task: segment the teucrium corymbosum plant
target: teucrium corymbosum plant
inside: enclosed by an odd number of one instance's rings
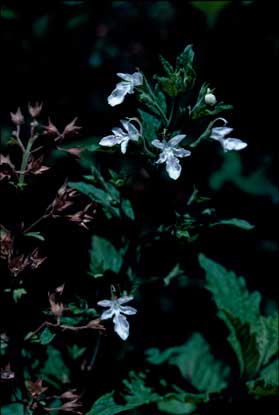
[[[128,109],[110,126],[106,125],[101,136],[93,139],[90,145],[79,142],[79,147],[64,147],[62,142],[69,134],[79,132],[74,119],[61,133],[50,120],[46,126],[38,121],[42,105],[29,106],[30,135],[22,140],[21,131],[24,119],[20,109],[11,115],[15,128],[12,139],[21,155],[14,159],[7,154],[1,157],[1,178],[22,195],[32,182],[32,177],[48,172],[49,167],[42,165],[46,150],[50,147],[78,156],[83,175],[80,180],[64,181],[42,213],[32,222],[22,223],[17,233],[4,224],[1,229],[1,256],[9,271],[9,284],[4,292],[16,302],[26,295],[25,272],[38,267],[47,259],[39,254],[38,246],[29,252],[21,252],[16,239],[26,238],[43,243],[45,236],[39,227],[48,220],[66,218],[88,230],[91,240],[86,276],[75,275],[73,279],[63,274],[56,286],[50,286],[45,295],[49,303],[20,339],[23,344],[22,359],[25,365],[22,390],[16,387],[18,409],[36,415],[52,411],[108,415],[132,411],[141,414],[141,405],[150,405],[151,413],[196,414],[203,407],[225,401],[236,402],[241,394],[246,399],[275,396],[278,382],[278,314],[271,312],[264,314],[260,308],[264,301],[257,291],[246,288],[245,280],[200,252],[200,243],[220,228],[224,233],[229,227],[239,233],[251,230],[255,227],[246,220],[219,212],[212,192],[199,185],[194,163],[203,164],[202,153],[209,159],[214,156],[227,158],[230,152],[245,150],[247,143],[231,136],[233,130],[225,113],[233,108],[219,100],[220,93],[207,83],[201,83],[195,70],[193,48],[189,44],[178,57],[174,65],[161,56],[162,73],[151,78],[140,69],[130,73],[116,73],[120,80],[106,99],[109,112],[124,102],[133,104],[133,111]],[[183,297],[183,309],[176,310],[176,290],[186,296],[188,288],[194,290],[196,308],[204,310],[196,291],[201,292],[202,302],[211,301],[215,320],[223,324],[225,335],[218,334],[218,343],[225,344],[233,357],[228,359],[217,356],[208,335],[197,327],[193,309],[189,310]],[[9,335],[4,330],[0,338],[3,345],[5,366],[1,371],[1,378],[7,380],[17,376],[9,349]],[[145,327],[150,318],[156,334],[157,320],[162,325],[168,346],[157,344],[151,348]],[[84,383],[86,407],[82,407],[84,394],[76,391],[80,378],[87,379],[88,373],[95,375],[93,396],[90,382]],[[74,209],[78,192],[87,196],[79,211]],[[106,381],[103,395],[95,387],[102,375]],[[174,343],[171,335],[176,324],[182,341]],[[133,366],[129,355],[146,357]],[[171,318],[165,318],[170,308],[176,311]],[[199,168],[199,174],[205,183],[203,167]],[[118,380],[109,387],[112,377]],[[146,314],[145,308],[151,302],[151,307]],[[124,380],[116,377],[124,372]]]

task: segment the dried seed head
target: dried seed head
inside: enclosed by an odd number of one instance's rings
[[[24,120],[23,114],[22,113],[20,107],[18,107],[17,111],[14,113],[11,112],[10,115],[11,115],[11,119],[14,124],[18,126],[22,124],[23,124]]]
[[[39,116],[41,112],[43,104],[44,103],[40,103],[40,105],[37,101],[34,105],[28,104],[28,109],[30,114],[32,118],[35,118]]]
[[[72,134],[77,134],[82,127],[78,126],[75,125],[76,121],[77,121],[77,117],[67,125],[66,126],[63,132],[63,135]]]

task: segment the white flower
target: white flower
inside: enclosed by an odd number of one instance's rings
[[[116,87],[108,97],[108,101],[109,105],[114,106],[121,104],[124,100],[126,94],[130,94],[134,93],[134,87],[139,86],[143,84],[143,75],[139,72],[132,73],[134,74],[117,73],[117,76],[124,80],[118,83],[117,83]]]
[[[174,180],[177,180],[181,173],[181,167],[180,163],[178,159],[179,158],[190,156],[191,152],[183,148],[176,147],[187,135],[177,135],[172,138],[167,142],[165,140],[161,141],[157,139],[152,141],[152,145],[160,149],[161,151],[159,158],[155,163],[162,163],[166,162],[166,169],[169,176],[171,178]]]
[[[124,129],[120,128],[113,128],[112,130],[113,134],[102,138],[99,143],[100,145],[109,147],[113,146],[119,143],[121,147],[121,151],[124,155],[126,152],[128,143],[130,140],[134,141],[138,141],[140,134],[139,130],[129,121],[125,120],[120,120],[121,123]]]
[[[220,127],[216,127],[212,128],[211,134],[210,137],[211,138],[220,142],[225,152],[234,150],[237,151],[241,150],[247,147],[247,143],[246,143],[239,139],[230,137],[226,138],[223,138],[227,135],[230,134],[233,130],[234,129],[226,126],[227,121],[225,119],[221,119],[225,122],[224,126]]]
[[[103,307],[109,307],[109,309],[103,312],[100,318],[103,320],[108,319],[113,317],[114,331],[124,340],[128,339],[129,333],[129,324],[126,318],[123,314],[129,315],[133,315],[137,313],[137,311],[135,308],[128,306],[123,306],[121,305],[133,300],[133,296],[122,296],[124,297],[117,298],[110,300],[103,300],[98,302],[97,304]]]

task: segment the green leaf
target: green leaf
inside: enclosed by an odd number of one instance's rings
[[[167,75],[171,75],[174,71],[174,69],[172,65],[161,55],[159,55],[159,58],[162,65]]]
[[[16,288],[18,289],[14,289],[12,294],[13,296],[14,301],[17,302],[20,300],[23,295],[27,294],[27,291],[23,288]]]
[[[1,407],[1,415],[25,415],[25,408],[23,404],[19,403],[10,403],[12,404],[5,405]]]
[[[83,355],[86,350],[86,347],[80,347],[76,344],[72,345],[74,346],[67,346],[67,349],[72,359],[76,360],[77,359]]]
[[[213,227],[221,225],[228,225],[238,227],[245,230],[250,230],[254,228],[254,225],[251,225],[248,221],[241,219],[235,218],[231,218],[233,219],[227,219],[221,220],[215,223],[211,224],[210,223],[210,227]]]
[[[256,334],[258,331],[258,326],[260,318],[260,304],[261,298],[259,292],[250,293],[246,288],[245,280],[241,277],[238,278],[232,271],[228,271],[221,265],[200,254],[199,259],[200,265],[206,272],[207,288],[211,293],[219,311],[218,316],[225,322],[229,329],[230,333],[228,339],[238,358],[241,374],[249,378],[253,376],[258,370],[260,363],[260,353],[258,347]]]
[[[190,44],[191,45],[187,45],[183,51],[177,58],[176,62],[177,68],[181,67],[187,70],[193,67],[194,55],[195,55],[193,49],[192,45]]]
[[[254,380],[252,380],[246,383],[248,389],[251,394],[259,396],[278,396],[279,380],[279,360],[277,357],[272,363],[262,369],[259,376]]]
[[[29,233],[24,233],[24,236],[31,237],[32,237],[41,241],[44,241],[45,239],[43,235],[42,236],[40,232],[27,232]]]
[[[138,110],[139,113],[142,121],[143,132],[145,139],[149,142],[150,142],[155,138],[157,137],[159,128],[161,124],[160,120],[156,117],[142,110]]]
[[[61,385],[70,382],[70,373],[69,369],[65,364],[63,360],[61,352],[50,345],[47,348],[47,359],[44,366],[41,370],[42,378],[55,387],[60,389]]]
[[[166,362],[171,365],[178,367],[182,376],[188,380],[196,388],[201,392],[218,392],[227,386],[227,382],[226,379],[229,373],[229,368],[224,366],[221,362],[216,360],[211,353],[208,344],[201,334],[195,333],[184,345],[173,347],[161,352],[157,348],[147,350],[148,359],[147,359],[150,363],[159,364]]]
[[[167,398],[160,401],[157,404],[159,410],[165,412],[169,414],[178,415],[183,415],[190,414],[196,409],[196,405],[186,402],[182,402],[177,399],[173,397],[171,398]]]
[[[56,335],[56,334],[51,332],[47,326],[41,333],[39,338],[39,342],[43,345],[47,345],[48,344],[53,340]]]
[[[103,275],[105,271],[110,270],[116,273],[119,273],[123,260],[123,250],[116,250],[116,249],[111,242],[101,237],[94,235],[92,239],[92,247],[90,251],[90,273],[95,277],[99,277]]]
[[[236,354],[239,363],[240,371],[241,375],[243,375],[247,378],[252,378],[256,374],[259,367],[260,361],[260,354],[258,350],[257,343],[256,335],[251,332],[249,323],[241,323],[239,319],[233,317],[230,313],[223,311],[219,311],[218,315],[227,325],[230,331],[228,338],[228,340]]]
[[[90,411],[85,415],[114,415],[122,412],[140,407],[140,406],[154,402],[160,398],[151,388],[146,386],[144,381],[146,377],[141,373],[136,375],[134,372],[130,372],[130,380],[124,380],[123,382],[126,388],[126,392],[122,394],[126,402],[120,405],[116,403],[113,397],[114,392],[110,392],[100,397],[94,404]]]
[[[264,317],[262,316],[258,322],[257,341],[258,346],[261,357],[261,361],[262,365],[266,365],[274,356],[278,355],[279,351],[279,346],[278,342],[279,336],[279,315],[278,313],[271,316]]]
[[[136,219],[135,218],[134,210],[133,209],[131,203],[128,199],[122,199],[121,203],[121,207],[126,216],[132,220]]]
[[[259,309],[261,298],[259,292],[255,292],[251,293],[247,290],[244,278],[240,277],[238,278],[233,271],[229,271],[216,262],[208,258],[204,255],[200,253],[199,258],[200,266],[205,270],[206,274],[207,288],[212,294],[218,309],[227,311],[235,318],[239,318],[240,324],[248,323],[253,331],[257,330],[258,321],[260,317],[260,307]]]
[[[75,182],[69,182],[68,185],[73,188],[86,195],[93,201],[99,204],[104,208],[104,212],[109,219],[114,216],[119,217],[120,215],[118,206],[119,204],[119,191],[118,194],[114,187],[114,193],[113,195],[109,192],[98,188],[92,184],[81,182],[73,183]]]

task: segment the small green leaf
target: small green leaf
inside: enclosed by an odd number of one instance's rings
[[[53,340],[56,335],[56,334],[51,332],[47,326],[41,333],[39,338],[39,342],[43,345],[45,345],[49,344]]]
[[[119,273],[123,260],[123,253],[121,250],[117,250],[111,242],[101,237],[94,235],[92,239],[92,247],[90,251],[90,272],[95,278],[103,275],[105,271],[110,270],[116,273]]]
[[[136,219],[135,218],[134,210],[133,209],[131,203],[128,199],[122,199],[121,206],[122,209],[126,216],[132,220]]]
[[[23,295],[27,294],[27,291],[23,288],[18,288],[14,290],[13,291],[13,298],[15,302],[18,302]]]
[[[42,236],[40,232],[27,232],[29,233],[24,233],[24,236],[31,237],[32,237],[41,241],[45,241],[45,239],[43,235]]]
[[[161,55],[159,55],[159,58],[162,65],[164,69],[165,70],[167,75],[171,75],[174,71],[174,69],[172,65]]]
[[[250,230],[254,228],[254,225],[251,225],[248,221],[241,219],[235,218],[231,218],[233,219],[221,220],[219,221],[210,225],[210,227],[213,227],[221,225],[228,225],[238,227],[245,230]]]

